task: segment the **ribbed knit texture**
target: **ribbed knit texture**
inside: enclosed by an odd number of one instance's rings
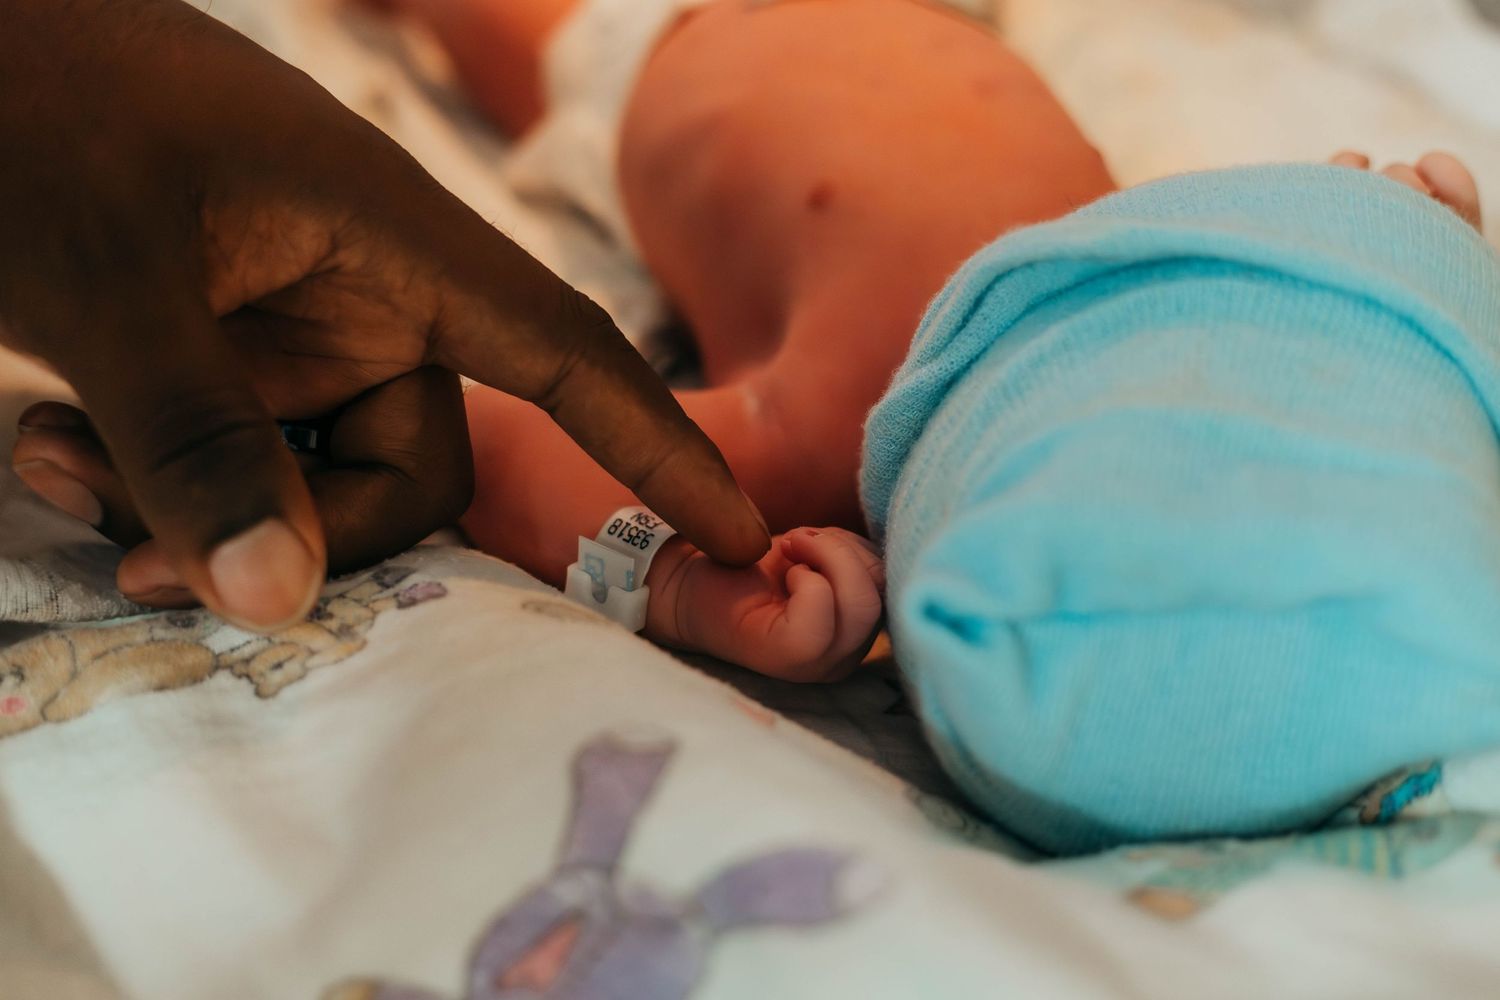
[[[907,361],[867,423],[863,488],[868,517],[886,544],[892,636],[934,746],[954,777],[998,822],[1046,849],[1072,854],[1134,840],[1276,831],[1318,822],[1387,770],[1412,762],[1500,744],[1500,275],[1493,250],[1445,208],[1382,177],[1332,167],[1276,166],[1177,177],[1109,197],[1060,221],[1008,235],[969,261],[932,306]]]

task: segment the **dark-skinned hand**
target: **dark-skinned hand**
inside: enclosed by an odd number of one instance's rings
[[[27,412],[13,462],[36,490],[131,547],[118,572],[120,590],[136,600],[170,606],[195,598],[232,621],[270,629],[305,615],[329,566],[344,571],[394,553],[455,518],[468,502],[472,474],[457,372],[540,405],[603,466],[705,551],[729,564],[750,564],[769,549],[766,531],[717,452],[602,312],[450,195],[397,146],[296,70],[180,0],[0,0],[0,343],[44,361],[76,390],[85,411],[48,403]],[[283,442],[275,421],[335,414],[326,461],[304,470]]]

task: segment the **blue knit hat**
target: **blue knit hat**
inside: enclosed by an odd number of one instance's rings
[[[999,822],[1047,849],[1072,853],[1139,839],[1270,832],[1316,822],[1395,766],[1500,744],[1500,270],[1492,248],[1444,207],[1380,176],[1334,167],[1276,166],[1177,177],[1111,196],[1061,221],[1010,234],[969,261],[931,308],[906,362],[867,423],[863,492],[868,518],[886,545],[892,637],[935,748],[957,781]]]

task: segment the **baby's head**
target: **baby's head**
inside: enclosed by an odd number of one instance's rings
[[[1335,167],[1264,167],[1176,178],[1113,196],[1062,221],[1010,235],[969,263],[934,304],[908,360],[868,422],[864,487],[868,516],[887,544],[890,616],[897,650],[939,754],[960,784],[1001,823],[1044,847],[1072,853],[1145,838],[1268,832],[1318,821],[1395,766],[1500,742],[1500,276],[1493,250],[1448,210],[1383,178]]]

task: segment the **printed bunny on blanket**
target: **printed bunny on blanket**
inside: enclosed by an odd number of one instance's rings
[[[501,914],[480,937],[471,958],[464,1000],[611,1000],[686,1000],[701,982],[714,944],[725,933],[758,926],[807,927],[831,922],[864,905],[879,888],[879,873],[844,852],[823,848],[793,848],[773,851],[729,867],[711,878],[687,901],[672,901],[644,887],[619,887],[616,866],[637,820],[676,749],[670,741],[635,745],[608,733],[587,744],[575,758],[573,772],[574,803],[560,856],[551,873]],[[369,980],[354,980],[331,989],[322,1000],[445,1000],[440,994]]]
[[[250,682],[261,698],[270,698],[315,669],[343,661],[363,649],[376,618],[389,611],[406,609],[447,594],[441,582],[421,581],[402,586],[414,572],[403,566],[386,566],[355,578],[346,588],[319,601],[307,620],[269,637],[230,627],[206,611],[174,612],[50,630],[0,650],[0,739],[46,723],[75,719],[108,700],[133,694],[190,687],[223,670]]]

